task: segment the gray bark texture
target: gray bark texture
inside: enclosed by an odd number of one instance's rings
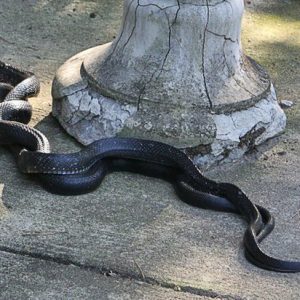
[[[286,120],[283,112],[278,105],[275,92],[268,75],[256,62],[243,54],[240,35],[244,4],[242,0],[125,0],[122,27],[114,42],[89,49],[71,58],[58,70],[53,85],[53,114],[67,131],[83,144],[88,144],[102,137],[121,136],[131,136],[163,141],[185,149],[199,165],[209,165],[219,161],[237,159],[250,148],[277,134],[284,129]]]

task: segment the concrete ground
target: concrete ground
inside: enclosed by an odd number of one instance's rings
[[[10,154],[4,149],[0,149],[1,163],[0,180],[3,191],[0,207],[0,299],[252,299],[300,299],[300,274],[282,274],[261,270],[248,263],[243,256],[242,236],[245,228],[245,222],[235,215],[202,210],[188,206],[177,198],[171,186],[163,181],[127,173],[113,174],[107,177],[97,191],[83,196],[69,197],[55,196],[44,191],[33,178],[20,174]],[[300,180],[298,175],[300,167],[300,101],[300,63],[299,59],[300,43],[300,2],[296,1],[282,1],[265,7],[257,6],[247,12],[244,24],[244,50],[268,69],[275,83],[280,100],[293,100],[295,105],[287,111],[288,125],[284,134],[270,141],[245,158],[243,162],[217,168],[206,173],[211,178],[235,183],[242,188],[254,201],[270,209],[276,218],[276,229],[261,245],[266,251],[279,257],[300,259]],[[73,152],[80,147],[73,139],[67,136],[51,116],[51,81],[57,68],[69,57],[82,50],[112,40],[116,34],[121,20],[122,0],[79,1],[73,0],[12,0],[0,2],[0,56],[2,60],[35,72],[43,83],[40,96],[32,101],[35,110],[32,124],[49,136],[54,152]]]

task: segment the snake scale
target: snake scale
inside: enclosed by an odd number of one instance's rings
[[[40,180],[45,189],[52,193],[70,195],[80,194],[89,192],[98,187],[103,179],[108,173],[116,171],[126,171],[139,173],[149,176],[162,178],[173,184],[176,191],[181,199],[191,205],[202,208],[235,213],[241,215],[247,221],[248,225],[243,238],[246,259],[261,268],[278,272],[300,272],[300,261],[289,261],[272,257],[264,252],[259,244],[274,229],[274,219],[267,209],[252,203],[242,190],[230,183],[219,183],[204,177],[200,171],[186,154],[180,150],[167,144],[155,141],[130,138],[108,138],[99,140],[87,146],[78,152],[69,154],[57,154],[51,152],[49,141],[41,132],[27,125],[31,118],[32,108],[28,101],[29,97],[36,96],[39,91],[39,82],[33,73],[27,72],[0,62],[0,144],[8,146],[14,154],[21,172],[31,174]]]

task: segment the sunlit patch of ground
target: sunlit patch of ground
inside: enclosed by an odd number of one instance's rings
[[[287,127],[286,132],[291,138],[298,134],[300,127],[300,32],[300,1],[295,0],[291,1],[280,1],[276,4],[268,5],[254,9],[250,9],[246,12],[244,20],[243,35],[242,34],[244,49],[245,53],[252,57],[267,69],[275,85],[279,100],[292,100],[295,105],[290,109],[286,110],[287,120]]]
[[[299,70],[300,66],[300,1],[295,1],[285,2],[281,1],[280,3],[266,6],[255,10],[248,10],[245,15],[244,21],[243,34],[242,34],[244,49],[247,54],[255,59],[268,70],[277,88],[279,99],[291,99],[296,101],[300,91],[300,74]]]

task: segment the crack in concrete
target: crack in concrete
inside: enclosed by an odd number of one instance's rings
[[[176,0],[177,1],[177,5],[168,6],[163,8],[156,4],[142,4],[140,3],[140,0],[137,0],[137,5],[135,9],[135,15],[134,15],[135,20],[134,20],[134,26],[133,26],[130,36],[128,37],[127,41],[124,44],[122,48],[123,48],[123,51],[129,42],[132,37],[135,29],[136,29],[136,24],[137,24],[137,11],[139,7],[150,7],[151,6],[157,7],[159,10],[164,11],[166,10],[173,7],[178,7],[177,11],[173,22],[172,22],[171,27],[169,26],[169,30],[176,23],[178,15],[180,9],[180,0]],[[164,60],[164,62],[165,62],[170,51],[170,47],[168,52]],[[126,17],[128,15],[128,11],[130,10],[128,9],[127,13],[126,13]],[[123,34],[123,30],[120,36],[121,39],[121,35]],[[130,3],[130,7],[133,1]],[[169,19],[168,19],[168,22],[169,22]],[[169,40],[170,40],[170,37],[169,37]],[[170,41],[169,41],[169,44],[170,44]],[[158,77],[159,77],[159,74]],[[170,34],[169,35],[170,36]],[[118,41],[120,40],[120,39]]]
[[[233,77],[234,80],[239,87],[243,89],[247,92],[253,97],[255,97],[257,96],[245,87],[242,85],[241,84],[238,80],[237,78]]]
[[[223,51],[224,61],[227,68],[229,75],[231,69],[227,61],[225,50],[226,42],[229,41],[233,43],[238,43],[239,41],[239,39],[233,40],[232,38],[228,37],[224,34],[220,34],[207,29],[207,33],[208,32],[216,36],[224,38]],[[232,76],[231,77],[240,88],[244,90],[248,93],[253,97],[256,97],[256,95],[254,94],[239,82],[239,81],[235,76],[234,78],[235,73],[234,73],[230,75]],[[222,1],[225,2],[229,4],[231,9],[231,13],[233,14],[233,9],[231,3],[227,0]]]
[[[180,2],[181,1],[177,0],[177,4],[178,6],[177,10],[175,14],[174,20],[173,20],[171,25],[170,26],[170,21],[168,17],[167,16],[169,28],[169,38],[168,42],[169,44],[169,48],[167,52],[163,61],[161,69],[159,74],[158,75],[156,79],[158,79],[162,72],[164,68],[166,62],[171,50],[171,43],[172,31],[173,27],[177,22],[178,17],[181,6],[180,7]]]
[[[91,112],[91,107],[88,112],[84,115],[83,115],[80,117],[79,118],[75,123],[72,123],[69,125],[73,126],[77,125],[79,123],[83,120],[84,120],[88,117]],[[78,104],[77,110],[75,110],[72,114],[72,116],[70,120],[71,122],[73,119],[80,110],[81,112],[80,108],[83,98],[82,96],[79,101],[79,106]],[[92,97],[90,97],[89,102],[87,106],[88,107],[90,107],[92,101]]]
[[[83,116],[74,124],[72,125],[75,125],[83,120],[87,120],[91,113],[91,104],[93,99],[94,98],[90,97],[89,102],[87,106],[89,107],[89,109],[87,113],[88,114],[86,114]],[[90,96],[89,93],[87,94]]]
[[[177,7],[177,5],[172,5],[164,7],[164,8],[156,4],[152,3],[148,4],[139,4],[139,6],[144,7],[148,7],[152,6],[156,7],[161,10],[163,11],[173,7]]]
[[[134,272],[120,272],[109,268],[92,265],[79,262],[66,256],[57,256],[43,253],[33,252],[29,250],[19,250],[6,246],[0,245],[0,251],[3,252],[21,256],[23,256],[50,262],[55,263],[62,265],[68,266],[72,265],[80,269],[98,273],[104,276],[110,276],[111,273],[122,279],[131,280],[141,281],[148,284],[153,286],[157,286],[165,288],[174,290],[176,288],[180,288],[178,292],[189,293],[194,295],[207,297],[212,298],[224,299],[229,300],[246,300],[238,296],[234,296],[226,294],[222,294],[211,290],[207,290],[199,288],[195,288],[190,286],[180,286],[180,285],[162,281],[148,276],[135,274]]]
[[[230,115],[230,117],[233,123],[233,127],[234,125],[235,129],[239,129],[240,127],[236,125],[236,123],[234,119],[233,115]],[[230,131],[229,133],[231,133]]]
[[[206,34],[208,27],[210,16],[209,5],[208,0],[206,0],[207,14],[207,19],[206,24],[204,30],[203,40],[202,49],[202,66],[203,76],[204,86],[207,97],[209,101],[210,109],[212,110],[213,107],[208,88],[205,72],[205,48],[206,38]]]
[[[15,45],[15,43],[8,40],[0,36],[0,41],[4,42],[11,45]]]
[[[180,3],[180,0],[176,0],[177,2],[177,4],[176,5],[172,5],[164,7],[162,7],[157,4],[152,3],[146,4],[141,4],[139,5],[145,7],[154,6],[160,9],[161,10],[165,10],[169,8],[181,6],[189,6],[202,7],[206,7],[207,5],[207,4],[202,5],[204,4],[187,3]],[[215,7],[225,2],[228,2],[225,0],[221,0],[223,1],[213,4],[214,5],[208,4],[209,7]]]
[[[178,15],[181,8],[180,0],[177,0],[177,2],[178,8],[176,12],[175,17],[172,23],[172,27],[177,21]]]
[[[113,56],[123,35],[124,31],[124,26],[122,26],[122,30],[117,41],[116,41],[114,49],[112,51],[107,58],[108,61],[112,55]],[[124,24],[128,23],[127,22],[127,19],[132,3],[136,0],[132,0],[129,5],[124,17]]]
[[[234,76],[235,74],[235,72],[232,72],[231,77],[240,88],[244,90],[248,93],[253,97],[256,97],[256,95],[252,93],[252,92],[242,85],[241,84],[238,79]],[[231,69],[228,63],[227,58],[225,51],[226,41],[227,43],[228,39],[224,39],[223,47],[223,51],[224,61],[228,71],[229,76],[230,75],[230,71]],[[229,41],[232,42],[232,40]],[[238,40],[237,41],[238,43]]]
[[[72,122],[72,121],[74,117],[79,111],[81,105],[82,97],[79,99],[79,102],[77,108],[75,108],[75,110],[69,113],[72,115],[67,119],[69,120],[64,120],[64,122],[68,124],[73,125]]]
[[[171,50],[172,27],[176,24],[181,6],[186,5],[202,7],[207,7],[207,20],[204,31],[202,51],[202,64],[204,84],[205,90],[209,103],[210,108],[212,111],[213,106],[209,91],[205,74],[205,53],[206,33],[208,32],[217,36],[223,37],[225,41],[238,42],[238,40],[233,40],[232,38],[210,31],[208,28],[210,16],[210,12],[209,7],[214,7],[223,3],[228,2],[231,7],[231,5],[227,0],[223,0],[213,5],[208,4],[210,3],[206,0],[206,5],[200,5],[189,3],[180,3],[180,0],[176,0],[178,9],[177,10],[173,21],[171,25],[167,13],[165,13],[168,23],[169,29],[169,35],[168,40],[169,46],[166,54],[163,60],[161,67],[153,72],[149,79],[144,85],[141,89],[138,97],[137,108],[139,111],[142,98],[146,88],[153,80],[157,72],[159,71],[159,74],[157,75],[155,81],[159,78],[164,69],[166,62]],[[145,7],[153,6],[158,8],[159,10],[163,11],[176,6],[168,6],[164,8],[156,4],[141,4],[139,0],[138,1],[138,6]]]
[[[207,32],[208,32],[216,36],[224,38],[226,41],[230,41],[234,43],[237,43],[238,41],[238,39],[234,40],[232,38],[225,36],[227,35],[220,34],[213,32],[208,29],[207,28]]]
[[[207,6],[211,7],[215,7],[225,2],[227,2],[227,0],[223,0],[219,2],[214,4],[208,4],[210,3],[203,4],[187,3],[181,3],[181,5],[186,5],[200,7],[207,7]]]
[[[138,9],[140,6],[140,0],[137,0],[137,5],[135,9],[134,18],[134,25],[130,34],[127,40],[123,46],[123,48],[122,46],[123,52],[124,50],[128,44],[133,35],[134,32],[136,28],[137,22],[137,15]]]
[[[185,3],[180,3],[180,0],[176,0],[178,5],[173,5],[162,7],[158,4],[152,3],[144,4],[140,2],[143,0],[137,0],[137,4],[135,9],[134,20],[134,25],[130,34],[127,40],[122,47],[123,51],[125,49],[133,35],[136,28],[137,20],[137,12],[139,7],[148,7],[152,6],[164,12],[166,16],[168,24],[169,29],[168,42],[168,48],[160,67],[152,73],[148,81],[145,82],[140,90],[137,101],[137,110],[140,110],[141,103],[143,94],[144,94],[147,86],[153,81],[158,79],[161,75],[164,70],[164,67],[171,51],[171,43],[173,27],[176,24],[181,7],[181,6],[185,5],[201,7],[207,7],[207,20],[206,25],[204,31],[202,52],[202,64],[204,84],[205,90],[209,103],[210,109],[214,108],[213,107],[212,102],[209,91],[205,74],[205,52],[204,54],[206,39],[206,33],[208,32],[217,36],[223,37],[226,40],[233,42],[238,42],[229,37],[225,35],[221,35],[208,30],[208,27],[210,15],[209,7],[214,7],[223,3],[227,2],[231,5],[227,0],[223,0],[213,5],[209,4],[209,1],[207,0],[205,5],[201,4]],[[169,9],[174,7],[178,7],[174,18],[171,24],[168,14],[165,12]],[[125,22],[128,15],[129,8],[125,15]],[[123,30],[116,44],[116,46],[123,34]],[[131,0],[129,7],[130,8],[133,2]],[[116,48],[115,46],[112,55]]]
[[[165,8],[162,8],[157,5],[151,4],[146,5],[142,5],[138,4],[141,6],[150,6],[152,5],[159,8],[160,10],[164,11],[167,20],[169,32],[168,35],[168,49],[160,67],[152,73],[149,80],[145,83],[143,87],[140,91],[138,98],[137,109],[138,111],[140,108],[141,100],[147,86],[148,85],[152,82],[154,77],[157,72],[159,72],[159,74],[157,75],[155,80],[157,80],[160,76],[164,69],[166,62],[171,50],[171,46],[172,32],[173,26],[176,24],[181,6],[180,1],[181,0],[177,0],[177,5],[176,7],[178,7],[173,20],[171,24],[168,14],[166,13],[166,9],[172,7],[170,6]],[[174,7],[176,6],[171,6],[173,7]]]

